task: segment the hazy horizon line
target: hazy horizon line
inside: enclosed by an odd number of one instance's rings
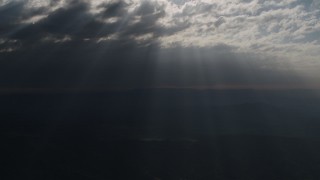
[[[178,86],[168,85],[160,86],[138,87],[16,87],[0,88],[0,93],[88,93],[92,93],[116,91],[123,91],[146,90],[196,90],[200,91],[213,90],[221,91],[234,90],[245,90],[266,91],[270,91],[293,90],[320,90],[320,84],[305,86],[291,85],[224,85],[202,86]]]

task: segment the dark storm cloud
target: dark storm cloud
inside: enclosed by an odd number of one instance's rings
[[[123,9],[124,5],[125,6],[127,5],[122,1],[115,1],[117,2],[105,3],[101,4],[99,7],[99,8],[103,8],[102,14],[101,12],[100,15],[104,18],[115,17],[120,16],[125,13],[126,13]]]
[[[2,27],[0,37],[5,38],[16,39],[22,41],[38,41],[50,35],[59,37],[67,35],[72,37],[74,39],[95,38],[95,39],[107,36],[117,32],[120,38],[129,38],[133,36],[143,35],[148,33],[152,33],[158,36],[166,34],[166,28],[159,26],[156,22],[166,14],[161,7],[146,1],[140,5],[132,15],[126,10],[127,4],[121,1],[114,1],[102,4],[98,7],[103,10],[97,14],[93,14],[89,12],[90,8],[89,4],[83,1],[71,1],[64,7],[49,13],[47,17],[35,23],[22,23],[20,22],[36,15],[46,15],[49,10],[44,8],[40,9],[28,9],[24,8],[26,3],[22,1],[17,1],[1,7],[0,13],[3,17],[0,22]],[[170,28],[167,32],[174,33],[170,31],[178,31],[180,28]],[[111,22],[105,22],[111,18],[115,19]],[[135,21],[136,17],[140,20]]]
[[[23,12],[24,3],[22,2],[12,2],[7,5],[0,7],[0,36],[2,36],[2,37],[7,35],[12,31],[14,31],[17,27],[16,23],[17,23],[18,20],[24,16],[22,12]]]
[[[34,24],[28,24],[20,30],[12,34],[10,38],[22,40],[33,40],[38,41],[47,36],[48,35],[61,36],[65,35],[69,35],[75,38],[88,38],[95,37],[100,30],[106,29],[109,31],[100,31],[104,32],[101,36],[111,33],[112,25],[107,26],[109,27],[104,27],[104,24],[96,20],[93,15],[89,14],[88,11],[89,9],[88,4],[80,1],[71,1],[67,7],[61,8],[49,14],[48,17]]]

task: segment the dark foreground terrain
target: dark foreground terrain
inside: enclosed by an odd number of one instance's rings
[[[215,91],[167,90],[135,90],[123,92],[85,93],[5,93],[1,95],[1,111],[2,156],[3,172],[0,179],[37,179],[46,180],[95,179],[100,180],[104,179],[189,180],[213,179],[222,180],[265,180],[276,179],[305,180],[320,179],[320,131],[319,98],[310,92],[300,91],[291,92]]]

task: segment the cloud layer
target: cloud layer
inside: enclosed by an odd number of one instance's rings
[[[248,85],[253,84],[301,84],[305,83],[316,84],[320,82],[317,78],[320,67],[320,20],[320,5],[318,1],[289,0],[285,1],[273,0],[268,1],[260,0],[203,0],[199,1],[189,0],[154,0],[150,1],[136,0],[73,0],[69,1],[61,0],[50,1],[30,0],[1,0],[0,5],[0,47],[2,86],[31,86],[58,85],[67,86],[71,84],[88,83],[100,86],[113,87],[124,86],[129,87],[162,86],[210,86],[218,84]]]

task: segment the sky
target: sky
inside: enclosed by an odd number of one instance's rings
[[[309,89],[320,88],[320,0],[153,0],[17,0],[0,0],[0,90],[27,89],[63,89],[70,88],[87,89],[169,88],[198,88],[239,89],[243,88],[266,89]]]

